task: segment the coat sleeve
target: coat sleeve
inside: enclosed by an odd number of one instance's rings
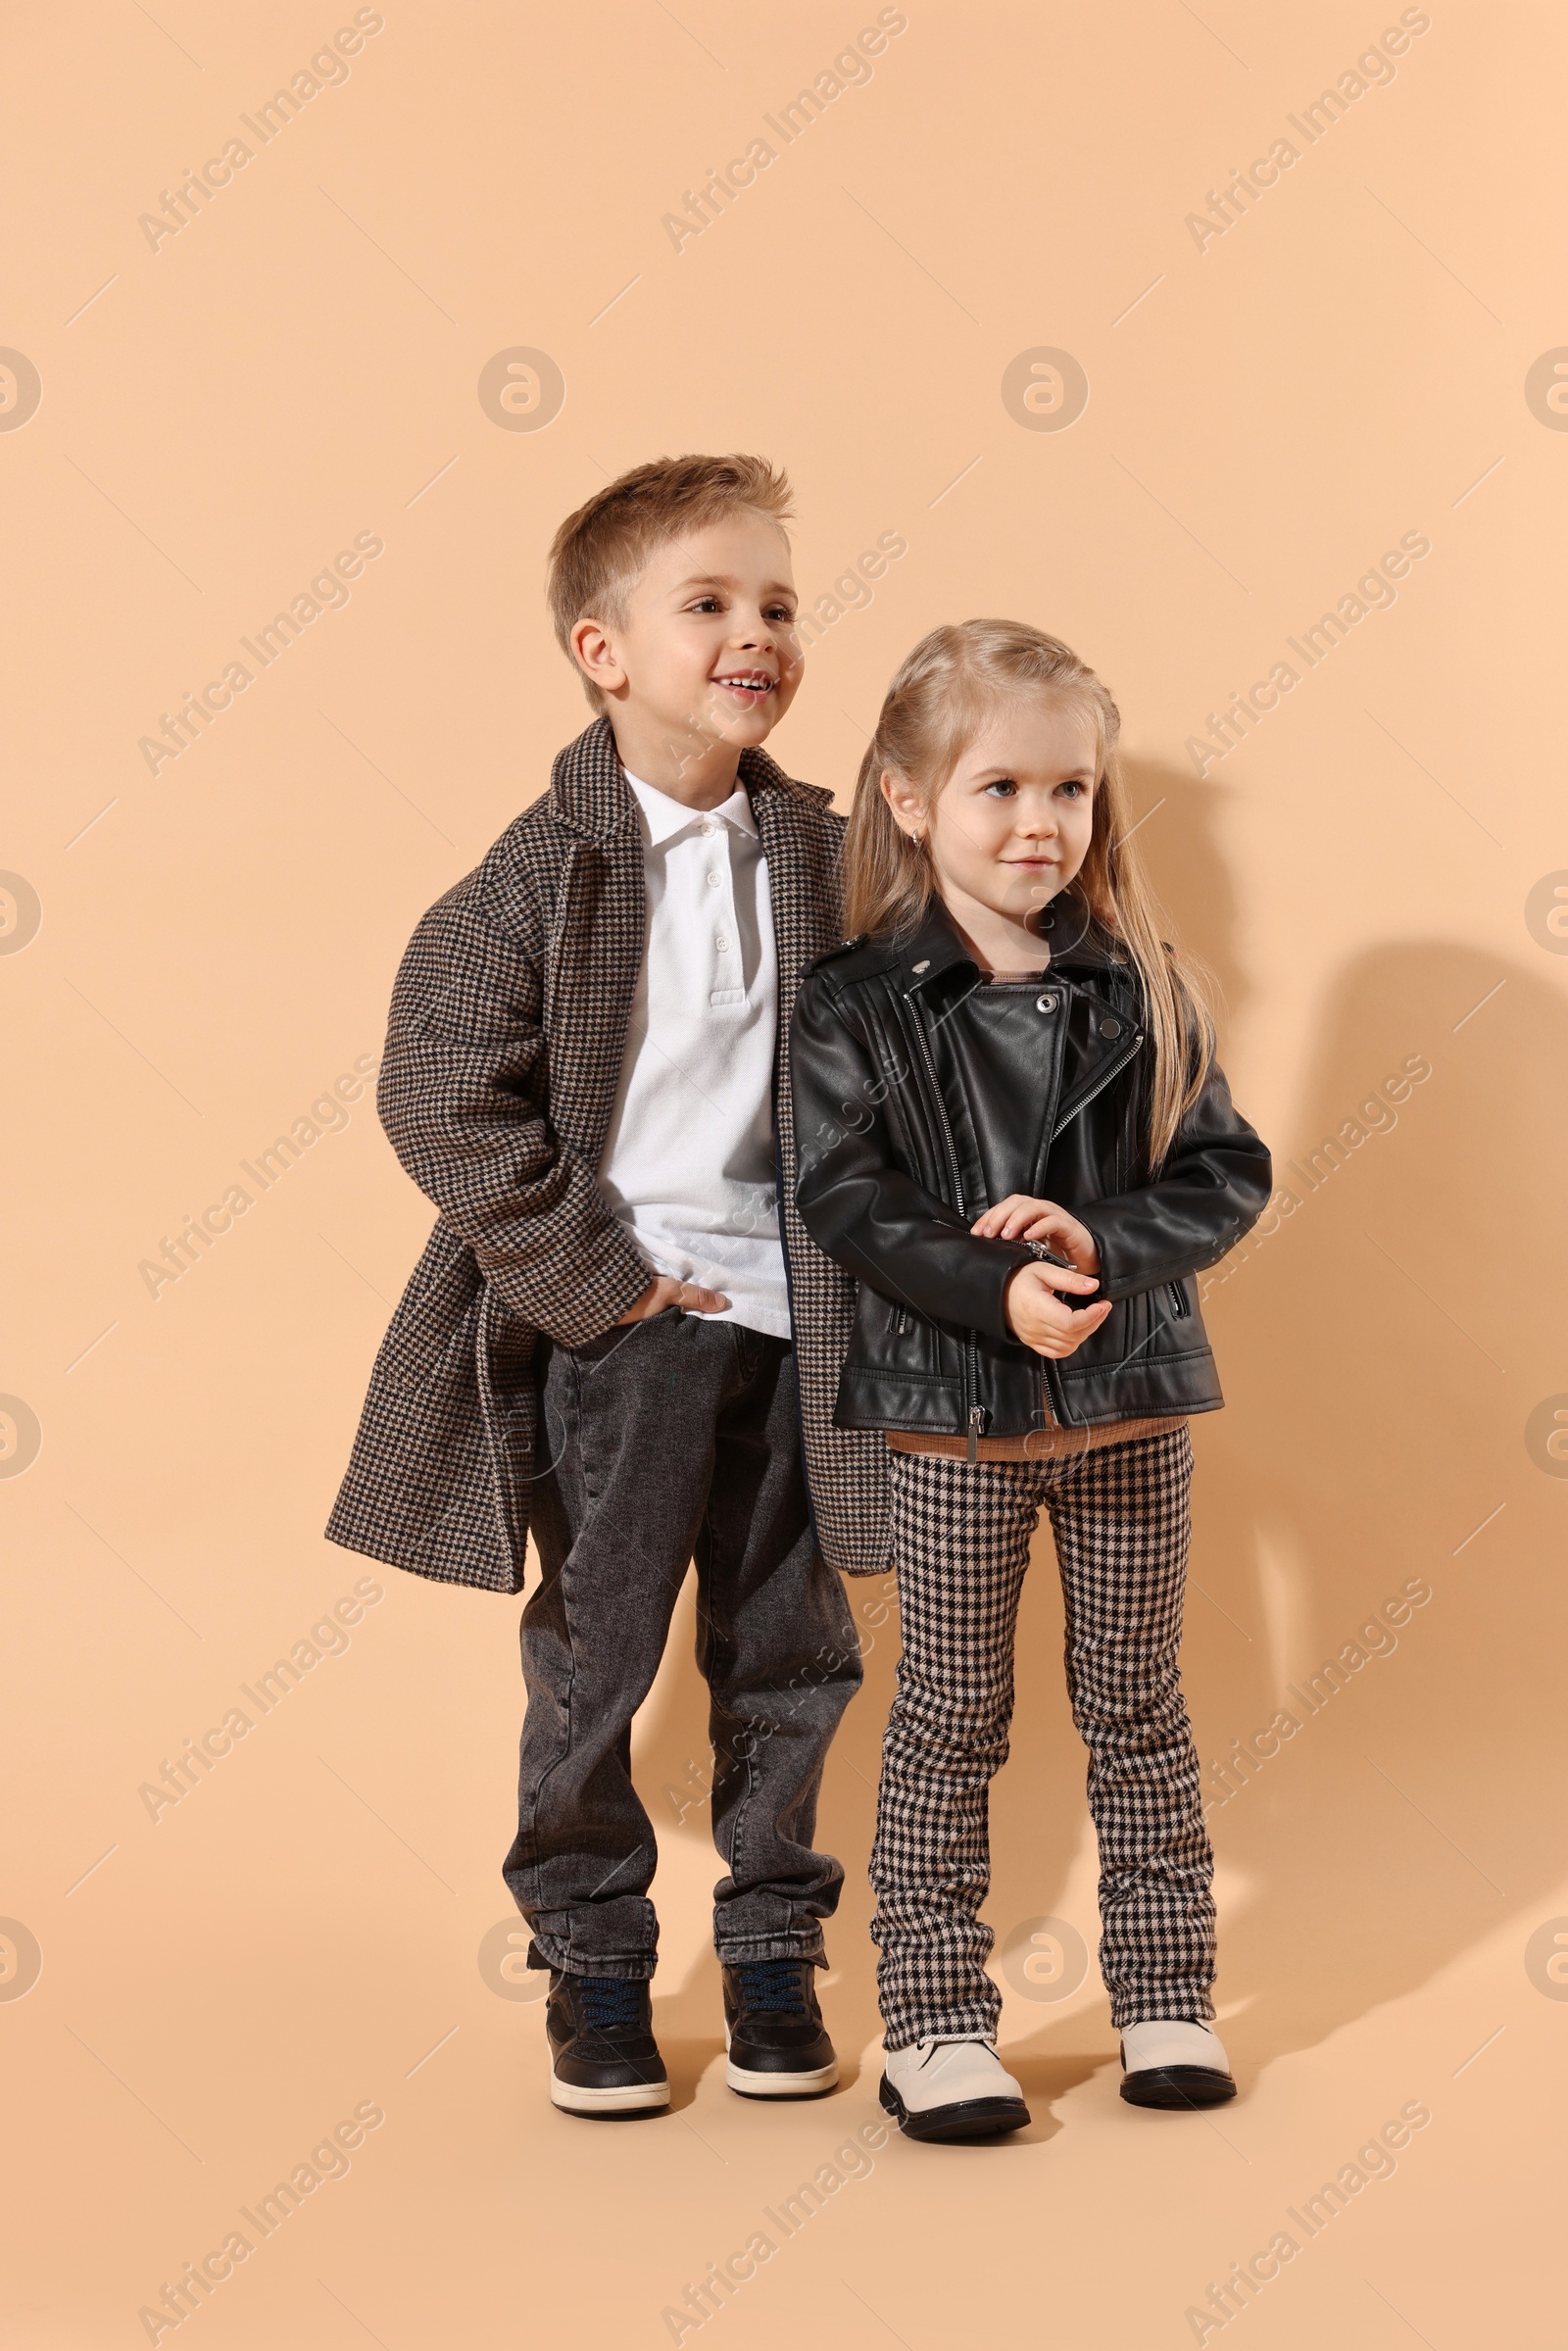
[[[1004,1309],[1004,1288],[1016,1267],[1034,1260],[1024,1245],[973,1238],[961,1216],[896,1166],[885,1107],[890,1085],[868,1045],[846,1022],[822,974],[810,973],[802,984],[792,1024],[791,1066],[799,1174],[796,1201],[812,1240],[843,1269],[886,1298],[941,1323],[981,1331],[1002,1342],[1014,1340]]]
[[[579,1346],[611,1327],[655,1276],[604,1198],[593,1171],[561,1143],[548,1116],[548,1047],[542,1024],[542,984],[537,959],[494,925],[461,886],[426,912],[409,945],[395,986],[376,1101],[383,1126],[404,1168],[472,1249],[484,1276],[507,1308],[564,1345]]]
[[[1101,1260],[1101,1295],[1115,1301],[1163,1281],[1178,1280],[1213,1265],[1251,1227],[1267,1202],[1272,1183],[1271,1156],[1258,1135],[1234,1107],[1224,1075],[1215,1064],[1185,1120],[1159,1176],[1145,1186],[1071,1210],[1093,1235]]]

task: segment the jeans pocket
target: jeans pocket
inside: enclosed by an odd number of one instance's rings
[[[653,1316],[645,1316],[628,1323],[617,1322],[592,1340],[565,1350],[580,1364],[591,1367],[605,1361],[621,1345],[630,1341],[638,1334],[666,1322],[669,1317],[679,1317],[680,1309],[671,1304]]]
[[[581,1365],[593,1365],[605,1359],[618,1344],[625,1340],[636,1326],[615,1324],[592,1340],[563,1350]]]

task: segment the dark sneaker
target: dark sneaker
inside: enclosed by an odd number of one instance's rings
[[[810,1961],[771,1959],[746,1962],[722,1968],[727,2046],[726,2082],[740,2094],[763,2098],[800,2098],[823,2094],[838,2084],[838,2061],[821,2017],[814,1988],[814,1967]]]
[[[613,2116],[665,2109],[669,2101],[668,2080],[652,2029],[650,1984],[644,1981],[552,1973],[545,2017],[552,2055],[551,2100],[560,2109],[585,2116]]]

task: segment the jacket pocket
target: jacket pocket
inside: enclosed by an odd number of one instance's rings
[[[858,1285],[855,1332],[849,1352],[851,1361],[926,1374],[939,1370],[937,1334],[931,1322],[904,1301],[891,1299],[864,1284]]]
[[[1126,1371],[1136,1378],[1150,1363],[1173,1349],[1181,1352],[1201,1342],[1203,1336],[1183,1284],[1160,1282],[1116,1300],[1103,1324],[1062,1365],[1064,1377],[1074,1370],[1100,1372]]]

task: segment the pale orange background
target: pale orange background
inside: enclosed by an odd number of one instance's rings
[[[542,556],[557,520],[614,471],[662,451],[757,449],[786,463],[798,490],[797,577],[810,599],[888,529],[909,552],[825,638],[774,748],[794,773],[845,790],[893,664],[938,619],[1014,612],[1065,635],[1118,691],[1147,855],[1178,923],[1224,983],[1226,1066],[1282,1163],[1314,1147],[1408,1053],[1433,1075],[1210,1301],[1230,1409],[1201,1425],[1186,1674],[1204,1763],[1250,1734],[1408,1577],[1433,1599],[1214,1822],[1222,1900],[1221,2013],[1243,2096],[1214,2120],[1125,2110],[1099,1979],[1056,2005],[1008,1994],[1004,2033],[1037,2118],[1018,2142],[969,2151],[888,2144],[699,2333],[724,2343],[1180,2345],[1188,2310],[1410,2100],[1432,2124],[1236,2321],[1255,2347],[1556,2340],[1546,2251],[1560,2214],[1563,2005],[1525,1945],[1568,1907],[1561,1724],[1562,1483],[1526,1450],[1528,1416],[1562,1390],[1564,964],[1525,899],[1568,861],[1560,737],[1561,556],[1568,442],[1525,404],[1531,363],[1564,341],[1561,13],[1433,0],[1431,29],[1242,222],[1200,254],[1183,220],[1396,18],[1374,4],[930,5],[719,220],[676,254],[660,220],[875,18],[852,0],[745,11],[703,0],[574,9],[386,0],[383,31],[182,233],[150,250],[137,220],[351,18],[328,1],[93,0],[12,15],[5,76],[8,293],[0,337],[40,370],[42,406],[0,445],[8,517],[5,866],[39,894],[42,930],[0,965],[8,1053],[10,1267],[0,1385],[42,1423],[36,1463],[3,1487],[8,1838],[0,1910],[38,1939],[42,1977],[0,2010],[9,2228],[4,2342],[36,2351],[146,2341],[137,2314],[364,2100],[385,2124],[166,2344],[667,2343],[664,2312],[875,2113],[876,2031],[864,1862],[897,1626],[884,1621],[827,1775],[823,1835],[850,1869],[824,1999],[848,2064],[835,2100],[769,2112],[725,2092],[702,1802],[703,1712],[684,1628],[638,1730],[639,1774],[662,1838],[658,2021],[678,2083],[668,2120],[597,2131],[547,2107],[542,2013],[481,1980],[479,1942],[502,1920],[518,1716],[514,1603],[374,1570],[385,1595],[288,1699],[155,1825],[137,1791],[370,1570],[320,1538],[381,1329],[431,1220],[364,1102],[156,1301],[136,1269],[380,1038],[392,971],[413,922],[535,794],[587,712],[542,615]],[[997,1929],[1051,1915],[1097,1932],[1081,1756],[1061,1689],[1058,1602],[1046,1546],[1028,1597],[1015,1749],[995,1800]],[[1409,529],[1432,543],[1398,593],[1200,782],[1185,740]],[[362,530],[386,552],[197,745],[151,776],[136,743]],[[484,363],[513,345],[550,353],[568,389],[547,429],[499,430],[475,394]],[[1038,345],[1073,353],[1092,397],[1068,431],[1024,430],[1000,397],[1007,364]]]

